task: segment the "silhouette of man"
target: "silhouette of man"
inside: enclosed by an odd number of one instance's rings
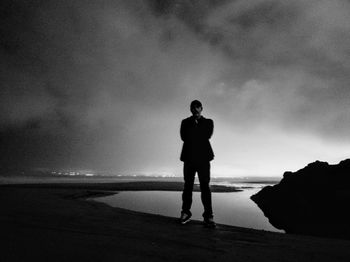
[[[184,176],[184,187],[182,197],[182,208],[180,220],[181,224],[185,224],[190,221],[192,215],[191,211],[193,186],[196,172],[197,172],[200,184],[201,196],[202,203],[204,207],[204,214],[203,212],[204,224],[207,226],[215,227],[215,223],[213,219],[213,215],[211,193],[209,185],[210,179],[210,162],[215,157],[209,141],[213,133],[213,120],[204,118],[201,114],[203,108],[201,102],[197,100],[193,100],[190,105],[192,116],[185,119],[181,122],[180,134],[183,141],[183,145],[180,160],[184,162],[183,174]]]

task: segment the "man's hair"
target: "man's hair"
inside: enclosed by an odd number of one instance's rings
[[[190,107],[191,109],[197,107],[202,107],[202,103],[198,100],[193,100],[190,105]]]

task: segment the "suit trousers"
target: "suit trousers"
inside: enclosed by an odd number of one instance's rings
[[[183,171],[184,175],[184,187],[182,197],[182,212],[187,214],[192,215],[190,211],[192,203],[192,195],[195,177],[196,172],[198,173],[199,183],[200,181],[201,198],[204,209],[203,218],[213,218],[212,204],[211,193],[209,184],[210,180],[210,163],[211,162],[207,161],[199,163],[191,162],[184,162],[184,167]]]

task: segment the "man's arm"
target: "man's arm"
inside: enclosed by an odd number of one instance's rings
[[[185,125],[185,121],[183,120],[182,119],[180,130],[180,136],[183,142],[184,140],[185,142],[186,136]]]
[[[208,127],[207,134],[207,138],[210,139],[213,134],[214,124],[213,120],[212,119],[208,119]]]

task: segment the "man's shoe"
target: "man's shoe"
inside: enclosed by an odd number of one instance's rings
[[[203,222],[204,222],[204,226],[211,228],[215,228],[216,227],[216,223],[214,222],[213,218],[205,218]]]
[[[180,219],[180,223],[183,225],[189,222],[191,217],[191,215],[185,213],[181,213]]]

